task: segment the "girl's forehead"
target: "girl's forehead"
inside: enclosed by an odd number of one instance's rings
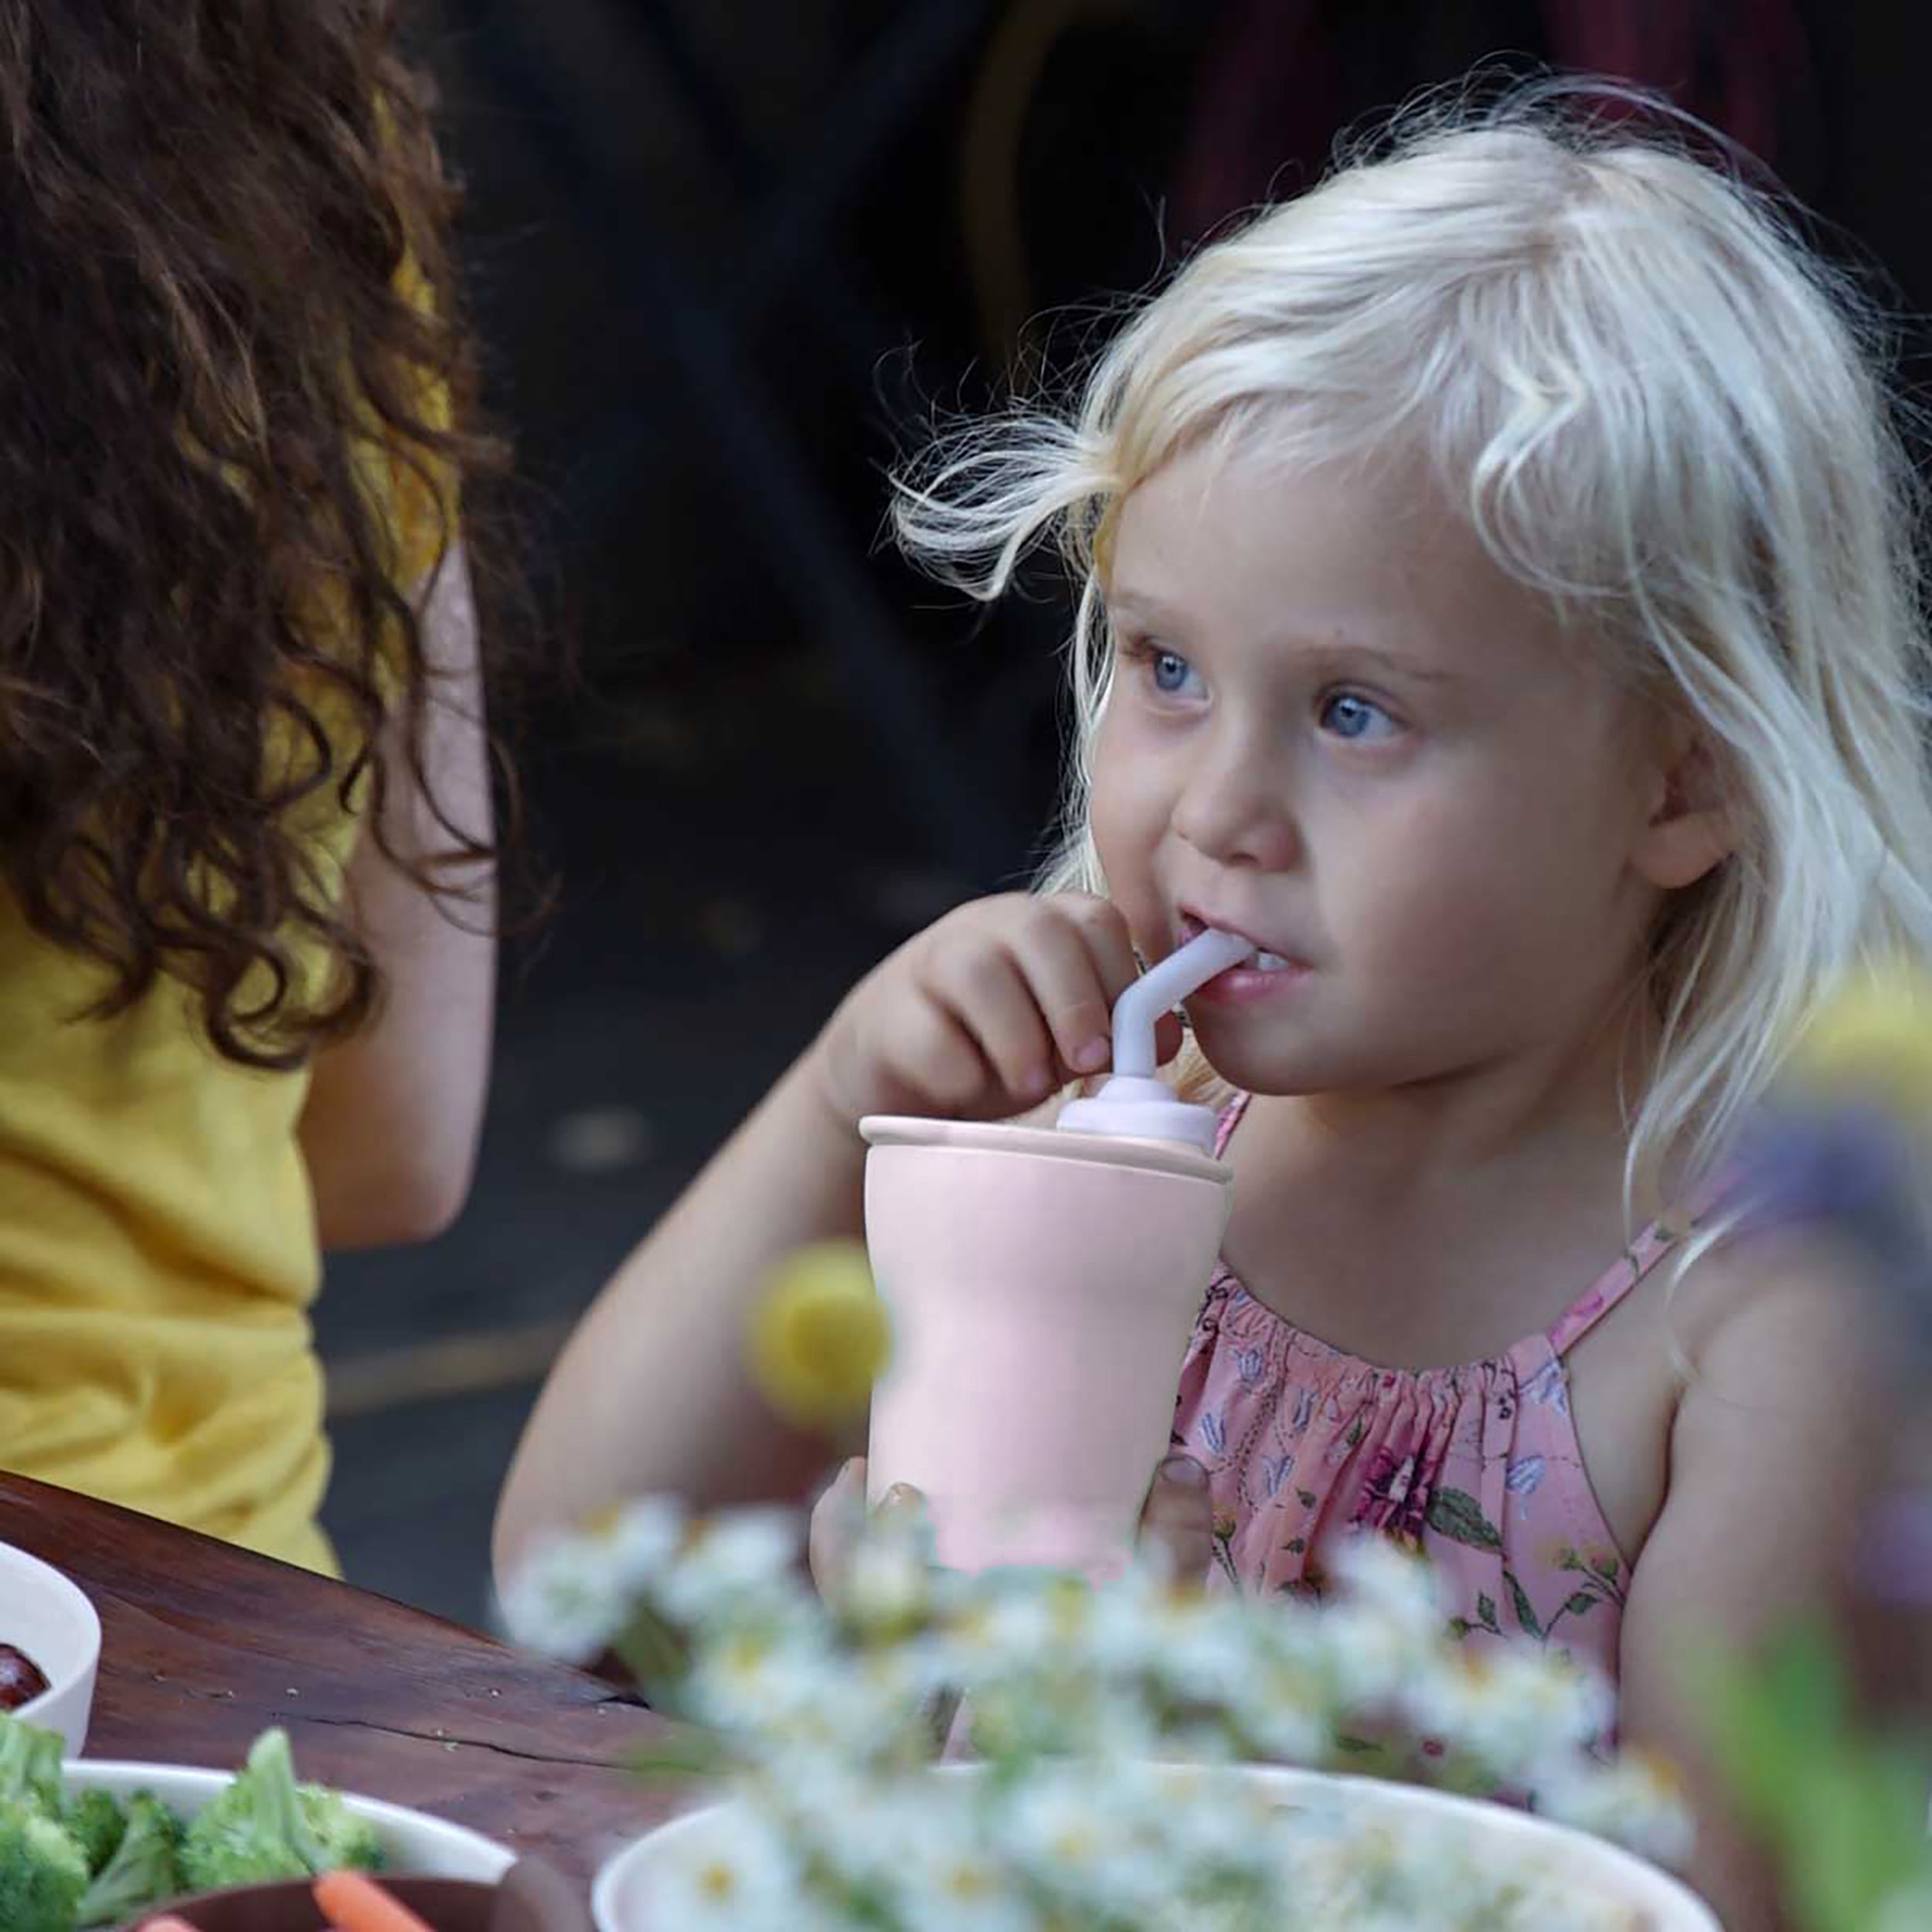
[[[1541,601],[1504,572],[1418,465],[1337,462],[1298,465],[1269,461],[1264,454],[1202,447],[1185,451],[1151,474],[1117,505],[1100,583],[1111,608],[1162,607],[1174,614],[1309,611],[1332,605],[1411,624],[1420,617],[1469,614],[1490,622],[1549,616]]]

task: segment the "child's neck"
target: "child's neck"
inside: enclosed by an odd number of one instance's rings
[[[1257,1298],[1336,1346],[1391,1366],[1448,1366],[1493,1355],[1554,1320],[1621,1249],[1628,1236],[1622,1199],[1626,1100],[1647,1062],[1627,1029],[1617,1029],[1573,1052],[1475,1070],[1452,1080],[1372,1093],[1255,1097],[1229,1151],[1236,1171],[1235,1212],[1226,1251],[1231,1266]],[[1640,1220],[1655,1209],[1638,1202]]]
[[[1534,1054],[1464,1070],[1442,1078],[1389,1088],[1327,1092],[1289,1097],[1258,1097],[1252,1104],[1270,1112],[1279,1108],[1294,1121],[1305,1172],[1328,1169],[1364,1193],[1442,1185],[1462,1191],[1492,1178],[1504,1186],[1566,1161],[1581,1149],[1624,1148],[1628,1111],[1648,1063],[1645,1045],[1622,1031],[1600,1033],[1572,1052]]]

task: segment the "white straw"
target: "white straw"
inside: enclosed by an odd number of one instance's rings
[[[1117,1075],[1152,1077],[1155,1070],[1155,1026],[1160,1016],[1219,973],[1253,956],[1257,949],[1252,943],[1233,934],[1209,929],[1202,932],[1143,974],[1118,998],[1112,1013],[1113,1071]]]

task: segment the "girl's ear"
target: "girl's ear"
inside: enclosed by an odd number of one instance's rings
[[[1735,824],[1727,803],[1719,764],[1703,734],[1680,721],[1665,726],[1660,736],[1658,758],[1651,771],[1651,807],[1648,821],[1641,829],[1632,862],[1642,878],[1663,890],[1679,890],[1702,879],[1733,852],[1737,842]]]

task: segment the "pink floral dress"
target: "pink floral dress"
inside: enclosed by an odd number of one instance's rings
[[[1248,1589],[1322,1596],[1325,1556],[1343,1537],[1364,1531],[1388,1535],[1431,1558],[1457,1638],[1474,1644],[1524,1635],[1600,1669],[1614,1684],[1629,1562],[1607,1526],[1584,1470],[1570,1410],[1564,1355],[1672,1249],[1673,1237],[1653,1227],[1553,1325],[1492,1359],[1444,1369],[1393,1370],[1362,1362],[1315,1339],[1252,1298],[1224,1264],[1211,1280],[1182,1370],[1172,1440],[1206,1466],[1214,1508],[1217,1562],[1226,1581]],[[1223,1148],[1247,1103],[1241,1096],[1223,1114],[1216,1151]]]

